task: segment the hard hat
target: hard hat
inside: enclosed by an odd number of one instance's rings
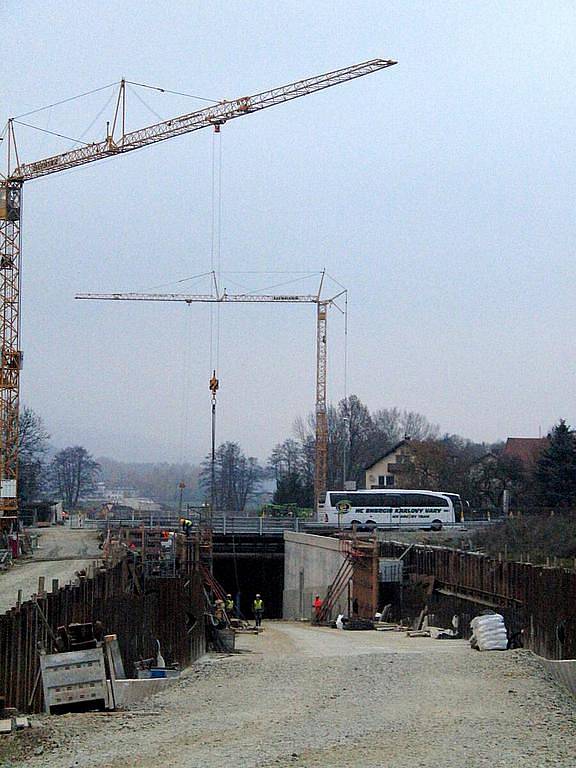
[[[260,598],[260,594],[256,594],[256,598]]]
[[[231,594],[227,594],[226,596],[227,598],[231,598]]]

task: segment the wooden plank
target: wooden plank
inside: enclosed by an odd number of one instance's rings
[[[117,637],[114,633],[113,635],[106,635],[104,639],[115,678],[120,679],[126,679],[126,676]]]

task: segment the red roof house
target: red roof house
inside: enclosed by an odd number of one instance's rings
[[[549,441],[547,437],[542,438],[508,438],[505,447],[503,451],[503,455],[520,460],[526,467],[533,466],[539,458],[541,454],[549,445]]]

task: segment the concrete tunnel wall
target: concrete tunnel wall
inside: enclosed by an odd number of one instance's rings
[[[285,551],[284,568],[283,619],[311,619],[313,611],[312,604],[315,594],[319,594],[324,599],[328,590],[343,562],[344,558],[340,548],[341,544],[339,540],[324,536],[286,531],[284,535]],[[348,615],[348,595],[346,589],[339,599],[333,612],[334,617],[339,611]]]

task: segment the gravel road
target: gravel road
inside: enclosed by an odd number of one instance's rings
[[[551,765],[573,768],[576,763],[574,732],[576,709],[574,700],[548,680],[534,657],[523,651],[480,653],[471,650],[464,641],[439,641],[423,638],[409,639],[399,632],[344,632],[292,623],[266,622],[263,635],[239,637],[240,654],[197,662],[173,688],[124,713],[69,715],[40,719],[37,728],[19,736],[29,742],[30,757],[22,762],[4,763],[17,768],[159,768],[221,768],[228,765],[250,768],[288,766],[313,768],[439,766],[446,768],[505,767],[540,768]]]
[[[75,571],[86,567],[93,561],[93,556],[101,556],[101,552],[98,548],[97,532],[89,530],[73,530],[63,527],[39,528],[33,532],[39,534],[39,548],[35,550],[33,559],[18,560],[10,570],[0,573],[0,614],[10,609],[16,602],[19,588],[23,590],[23,601],[37,591],[39,576],[45,576],[45,589],[50,590],[52,579],[58,579],[61,585],[68,583],[74,576]]]

